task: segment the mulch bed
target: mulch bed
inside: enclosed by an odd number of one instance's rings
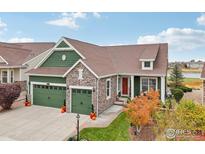
[[[144,125],[140,133],[136,135],[135,130],[135,128],[134,127],[130,127],[129,129],[130,137],[132,141],[155,141],[156,135],[155,135],[153,130],[154,124],[149,124],[145,126]]]

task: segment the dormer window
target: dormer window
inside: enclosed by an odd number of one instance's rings
[[[144,60],[146,61],[142,61],[142,70],[153,70],[153,61],[152,61]]]
[[[146,68],[150,68],[151,66],[151,62],[149,61],[145,61],[144,64],[145,69]]]

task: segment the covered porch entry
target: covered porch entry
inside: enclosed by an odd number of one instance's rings
[[[146,76],[128,75],[117,75],[117,82],[118,96],[123,97],[128,97],[132,99],[136,96],[140,95],[141,92],[145,92],[151,90],[149,89],[159,90],[160,92],[161,99],[164,103],[165,99],[165,77],[161,76]]]

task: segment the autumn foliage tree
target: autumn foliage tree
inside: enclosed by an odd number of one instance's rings
[[[14,100],[15,100],[19,97],[21,90],[21,88],[19,84],[15,83],[13,84],[1,84],[0,87],[0,105],[3,109],[7,110],[10,109],[12,104],[13,104]]]
[[[151,119],[153,113],[158,105],[160,104],[159,93],[158,91],[150,90],[151,91],[147,92],[148,93],[134,98],[127,106],[125,109],[126,115],[127,113],[128,118],[132,124],[132,125],[136,126],[138,134],[143,126],[147,124],[148,124]]]

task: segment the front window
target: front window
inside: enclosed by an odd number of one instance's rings
[[[156,89],[156,79],[149,79],[149,89],[157,90]]]
[[[106,95],[107,99],[111,98],[111,81],[112,80],[108,79],[106,81]]]
[[[148,91],[148,78],[143,78],[142,81],[141,85],[142,83],[142,91]]]
[[[8,77],[8,72],[6,71],[2,71],[2,83],[7,83],[8,82],[7,78],[8,80],[7,75]]]
[[[141,91],[143,91],[143,92],[151,90],[151,89],[156,90],[157,90],[157,79],[155,78],[142,78],[141,81]]]
[[[13,83],[14,81],[14,71],[12,69],[10,72],[10,82]]]

